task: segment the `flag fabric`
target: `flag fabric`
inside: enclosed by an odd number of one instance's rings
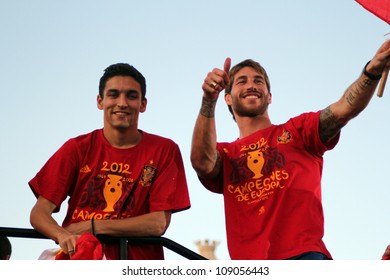
[[[98,239],[95,236],[88,232],[84,232],[78,239],[76,243],[75,251],[74,255],[70,257],[62,252],[56,255],[55,260],[102,260],[104,255],[103,254],[102,245]]]
[[[390,0],[354,0],[366,9],[387,23],[390,24]]]
[[[63,251],[60,247],[47,249],[42,252],[38,259],[41,260],[105,260],[106,258],[103,252],[102,245],[98,239],[95,236],[88,232],[84,232],[77,240],[75,250],[75,254],[71,257]]]

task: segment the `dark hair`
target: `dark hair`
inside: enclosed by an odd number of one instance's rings
[[[119,63],[108,66],[104,71],[104,75],[100,78],[99,87],[99,94],[103,99],[103,94],[107,81],[111,78],[115,76],[129,76],[133,78],[140,84],[141,88],[142,99],[144,100],[146,95],[146,81],[143,75],[134,67],[133,66],[126,63]]]
[[[11,244],[9,240],[6,236],[0,236],[0,260],[6,260],[10,258],[12,251]]]
[[[265,69],[257,62],[251,59],[247,59],[237,64],[230,70],[229,75],[230,80],[228,85],[226,86],[225,91],[226,93],[230,94],[232,89],[232,86],[234,82],[234,78],[238,71],[245,67],[250,67],[257,71],[259,73],[263,75],[265,80],[268,91],[270,91],[270,83],[269,78]],[[233,116],[234,121],[235,117],[232,109],[230,105],[227,106],[230,112]]]

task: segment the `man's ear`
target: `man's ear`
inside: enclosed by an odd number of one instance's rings
[[[142,113],[146,111],[147,103],[147,99],[146,98],[142,100],[141,103],[140,112]]]
[[[103,99],[102,98],[98,93],[97,98],[97,107],[99,110],[103,110],[103,106],[102,103]]]
[[[269,92],[269,97],[268,104],[271,104],[272,102],[272,94],[273,93]]]
[[[231,106],[232,104],[232,98],[230,93],[225,93],[224,97],[225,99],[226,104]]]

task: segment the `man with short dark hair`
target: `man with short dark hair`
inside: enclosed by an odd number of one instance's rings
[[[104,127],[68,140],[47,162],[34,178],[29,181],[29,185],[38,199],[31,212],[30,221],[34,228],[59,244],[65,254],[71,257],[77,253],[76,243],[81,234],[88,232],[94,235],[101,234],[118,237],[137,236],[160,236],[164,234],[170,223],[172,213],[190,208],[190,203],[183,161],[178,145],[169,139],[142,131],[138,128],[139,114],[145,112],[147,106],[145,77],[131,65],[120,63],[108,66],[100,80],[97,101],[97,108],[103,111]],[[164,259],[163,246],[151,244],[136,245],[132,244],[128,246],[128,259]],[[69,197],[67,213],[61,227],[52,217],[52,212],[58,212],[62,203]],[[103,251],[106,259],[118,259],[118,247],[114,244],[103,244]]]

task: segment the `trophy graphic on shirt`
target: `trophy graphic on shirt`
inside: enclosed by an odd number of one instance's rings
[[[263,165],[264,167],[264,162],[265,162],[263,154],[261,151],[262,150],[256,150],[254,151],[250,151],[248,152],[247,161],[247,166],[254,174],[253,179],[257,179],[263,176],[262,171]]]
[[[113,212],[115,203],[119,200],[122,194],[122,176],[117,175],[109,174],[104,186],[103,193],[106,203],[106,208],[102,210],[105,212]]]

